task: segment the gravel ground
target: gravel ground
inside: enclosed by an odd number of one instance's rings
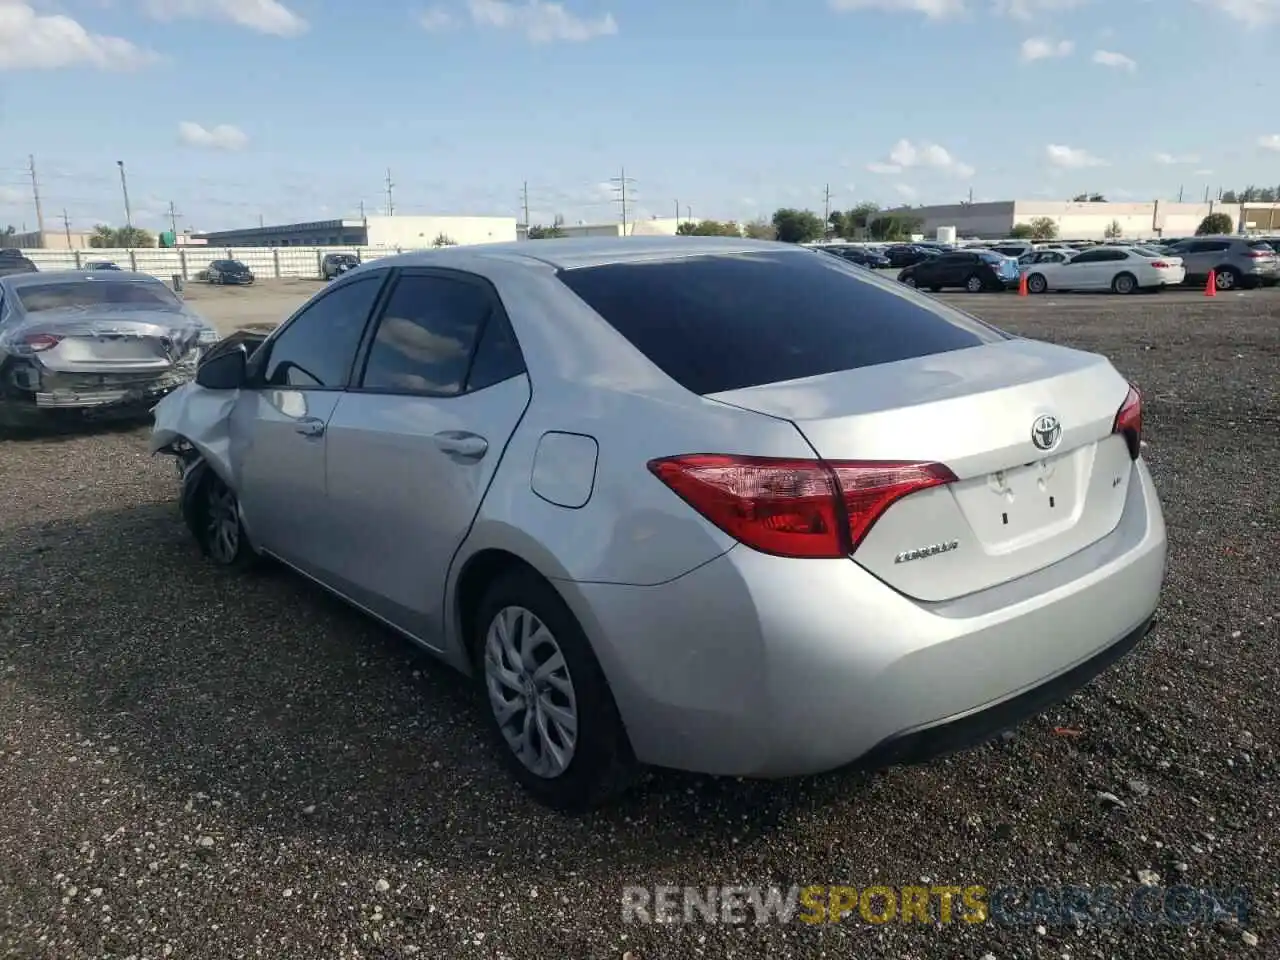
[[[114,430],[4,443],[0,459],[0,919],[0,956],[59,958],[552,958],[815,957],[976,958],[1280,956],[1277,820],[1278,667],[1277,510],[1280,291],[1221,297],[955,297],[975,312],[1014,331],[1105,352],[1147,391],[1149,458],[1164,500],[1172,548],[1167,593],[1155,632],[1136,652],[1062,707],[1026,724],[1002,742],[919,768],[762,785],[661,773],[614,809],[573,820],[543,812],[513,788],[488,747],[469,692],[450,673],[298,578],[276,570],[238,579],[202,563],[176,515],[173,467],[147,458],[144,430]],[[623,926],[619,905],[623,884],[1024,884],[1133,884],[1139,871],[1155,871],[1162,884],[1251,887],[1256,905],[1247,925],[1218,921],[1186,928],[888,924]]]

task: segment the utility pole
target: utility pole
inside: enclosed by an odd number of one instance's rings
[[[169,201],[168,210],[172,233],[174,234],[175,242],[177,237],[177,230],[176,219],[178,215],[173,201]]]
[[[680,221],[680,204],[677,198],[675,202],[675,217],[678,228]]]
[[[620,177],[611,178],[611,182],[617,185],[613,188],[619,195],[615,200],[620,203],[621,209],[622,235],[627,236],[627,223],[628,185],[636,183],[633,179],[626,176],[624,166],[620,172]]]
[[[1178,203],[1183,203],[1183,185],[1180,185],[1179,189],[1178,198]]]
[[[68,250],[72,250],[72,244],[70,228],[70,222],[68,214],[65,207],[62,212],[62,217],[64,225],[64,232]]]
[[[264,227],[264,218],[262,214],[259,214],[259,225],[260,229]]]
[[[42,209],[42,205],[35,165],[34,155],[29,155],[29,170],[33,193],[34,202],[37,220],[37,226],[41,236],[41,241],[40,245],[43,246],[43,235],[45,230],[45,226]]]
[[[386,172],[386,185],[385,189],[387,205],[387,216],[394,216],[393,190],[394,186],[389,167]]]
[[[692,217],[691,206],[686,205],[686,220],[692,221]]]
[[[126,216],[126,225],[131,247],[133,236],[133,228],[131,210],[127,186],[127,182],[124,162],[118,159],[117,164],[119,168]]]
[[[527,231],[530,225],[529,202],[528,185],[527,181],[523,181],[522,196],[523,220]]]
[[[359,203],[360,216],[362,221],[366,220],[365,219],[365,204],[362,199]]]
[[[831,193],[829,183],[824,186],[824,209],[823,236],[826,237],[830,229],[831,199]]]

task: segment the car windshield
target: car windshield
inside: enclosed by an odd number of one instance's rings
[[[146,310],[174,310],[180,308],[180,301],[160,282],[145,281],[84,279],[86,280],[62,281],[19,287],[14,293],[26,314],[51,310],[121,306]]]

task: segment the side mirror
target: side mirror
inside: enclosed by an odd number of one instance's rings
[[[197,371],[195,381],[199,386],[212,390],[235,390],[247,385],[247,363],[248,355],[243,345],[237,344],[234,348],[207,359],[201,363]]]

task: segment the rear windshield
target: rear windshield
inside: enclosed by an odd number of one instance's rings
[[[999,264],[1007,257],[995,252],[988,252],[984,251],[977,254],[979,258],[990,264]]]
[[[1272,244],[1267,241],[1257,241],[1249,243],[1249,248],[1263,252],[1274,252]]]
[[[106,306],[126,306],[137,309],[174,310],[181,304],[161,282],[84,279],[19,287],[14,292],[24,311],[28,313],[69,308],[90,308]]]
[[[783,252],[709,256],[654,262],[627,263],[561,270],[560,279],[663,372],[692,392],[704,395],[776,382],[787,381],[973,347],[1006,339],[1003,333],[944,304],[836,259]]]

